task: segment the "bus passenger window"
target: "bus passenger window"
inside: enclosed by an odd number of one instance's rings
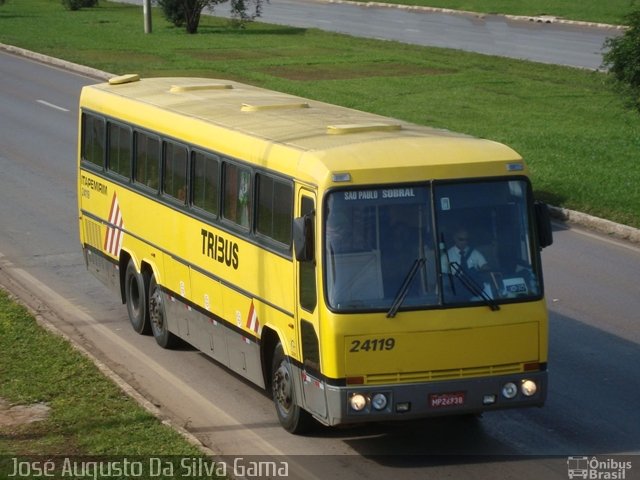
[[[159,138],[139,132],[135,132],[135,139],[136,149],[134,173],[134,178],[136,182],[157,191],[159,184],[160,146],[160,142]]]
[[[277,241],[288,246],[291,244],[291,236],[293,209],[293,189],[291,184],[265,175],[257,175],[257,220],[256,231]]]
[[[194,151],[192,155],[193,171],[193,205],[209,213],[217,216],[219,209],[219,161],[218,157]]]
[[[104,164],[105,126],[105,122],[103,118],[88,114],[83,113],[82,118],[82,160],[87,161],[97,166],[102,168]]]
[[[164,165],[163,188],[164,193],[178,200],[182,203],[186,203],[187,198],[187,151],[186,147],[168,141],[164,143]]]
[[[251,196],[251,173],[249,169],[240,167],[229,163],[224,163],[224,171],[223,214],[225,218],[243,227],[250,228]]]
[[[131,173],[132,139],[132,135],[131,131],[128,127],[119,125],[114,123],[109,123],[108,132],[108,166],[109,170],[130,179]]]

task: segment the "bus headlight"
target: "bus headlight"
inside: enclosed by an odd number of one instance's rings
[[[349,404],[352,410],[359,412],[365,408],[367,404],[367,400],[364,395],[357,393],[353,393],[349,400]]]
[[[530,397],[534,395],[537,391],[537,386],[535,382],[530,380],[524,380],[521,385],[521,391],[525,396]]]
[[[510,399],[514,399],[518,392],[518,388],[515,383],[511,382],[508,382],[503,386],[502,390],[502,394],[505,398]]]
[[[379,411],[385,409],[388,403],[387,396],[381,393],[377,393],[373,395],[372,400],[371,402],[374,409]]]

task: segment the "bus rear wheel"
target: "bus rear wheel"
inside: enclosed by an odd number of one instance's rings
[[[171,348],[175,346],[177,341],[177,337],[169,331],[167,323],[163,297],[160,287],[157,283],[154,275],[152,275],[149,285],[149,313],[151,329],[156,342],[163,348]]]
[[[278,343],[274,351],[272,367],[272,392],[278,418],[283,428],[291,433],[298,434],[308,431],[313,423],[313,419],[310,414],[299,406],[296,400],[295,386],[293,382],[292,369],[289,361],[286,357],[281,343]]]
[[[148,334],[150,330],[147,296],[148,288],[148,275],[142,271],[138,273],[134,262],[130,259],[128,263],[125,275],[125,296],[128,315],[132,326],[135,331],[140,334]]]

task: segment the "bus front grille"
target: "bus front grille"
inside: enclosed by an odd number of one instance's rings
[[[443,370],[414,372],[407,372],[376,374],[367,375],[365,379],[365,384],[373,385],[377,385],[399,383],[411,383],[468,378],[519,373],[524,372],[524,364],[518,363],[516,364],[500,365]]]

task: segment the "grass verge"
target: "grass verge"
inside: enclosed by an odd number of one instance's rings
[[[12,404],[29,405],[41,403],[51,407],[47,418],[38,422],[11,424],[0,422],[0,478],[4,478],[13,471],[12,458],[90,457],[95,459],[124,456],[141,459],[150,458],[203,457],[202,452],[144,410],[101,374],[91,362],[62,339],[42,329],[27,310],[10,299],[6,292],[0,290],[0,397]]]
[[[640,162],[636,161],[640,145],[640,119],[611,88],[605,74],[444,49],[426,48],[391,42],[363,39],[313,30],[254,23],[241,30],[232,28],[227,20],[204,16],[198,35],[190,35],[164,21],[158,10],[154,10],[154,34],[144,35],[141,7],[100,1],[100,7],[73,12],[65,11],[57,0],[31,0],[27,2],[10,1],[0,8],[0,41],[119,74],[133,71],[146,76],[199,76],[234,79],[269,88],[503,142],[518,150],[530,164],[536,196],[553,204],[640,228]]]

